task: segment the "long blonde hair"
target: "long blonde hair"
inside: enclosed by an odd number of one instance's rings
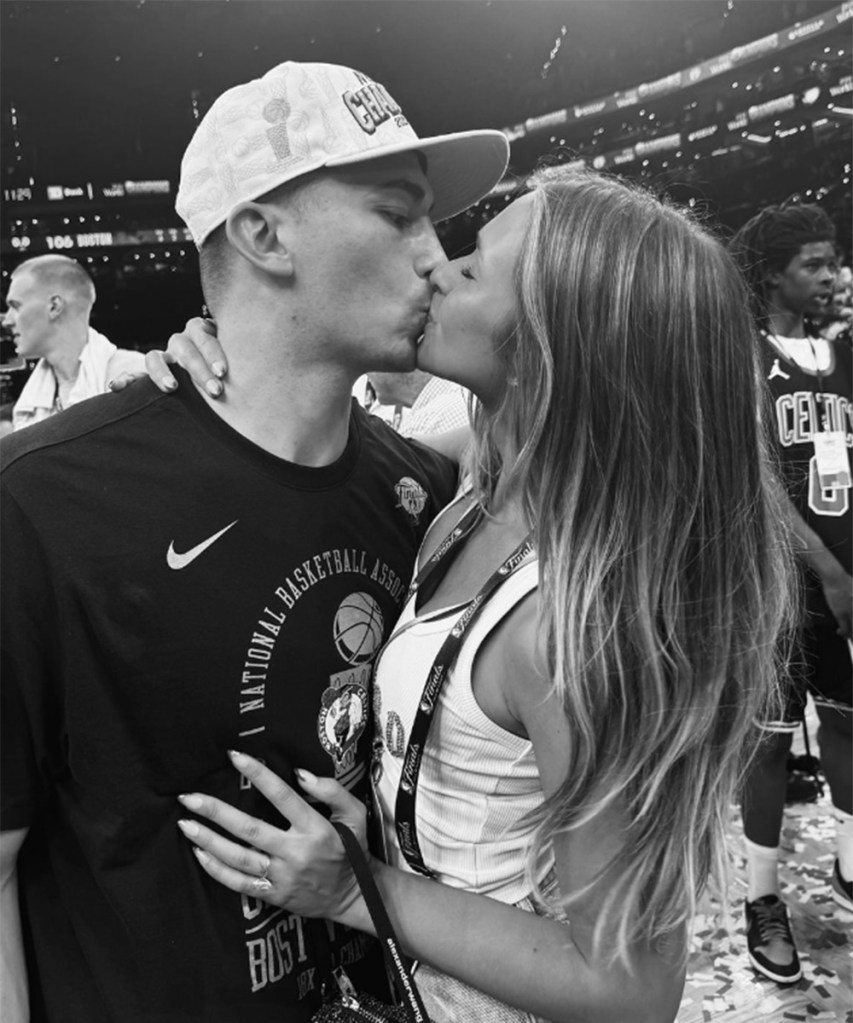
[[[616,954],[627,961],[631,942],[656,943],[690,920],[709,877],[725,877],[724,828],[746,758],[756,742],[753,721],[777,701],[778,675],[792,618],[793,575],[775,471],[762,421],[763,390],[746,288],[724,246],[685,212],[630,184],[586,172],[553,168],[535,184],[532,220],[516,272],[518,314],[500,348],[509,381],[503,403],[493,414],[476,410],[473,473],[478,498],[488,509],[501,471],[521,498],[540,556],[541,622],[553,683],[571,726],[570,766],[561,789],[544,805],[532,856],[538,857],[555,832],[580,827],[613,805],[623,807],[627,824],[623,849],[606,868],[613,878],[602,919],[616,925]]]

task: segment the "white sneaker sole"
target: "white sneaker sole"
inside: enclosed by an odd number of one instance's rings
[[[843,891],[839,890],[834,884],[831,887],[831,894],[833,899],[838,905],[840,907],[848,912],[853,913],[853,904]]]
[[[777,974],[764,964],[760,962],[748,950],[748,957],[754,969],[766,977],[782,985],[788,985],[797,983],[803,977],[803,972],[801,968],[796,974],[789,975]]]

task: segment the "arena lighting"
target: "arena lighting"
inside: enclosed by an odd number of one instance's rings
[[[634,146],[637,155],[644,156],[665,150],[676,149],[681,145],[681,133],[675,133],[667,136],[660,137],[652,140],[639,142]]]
[[[698,129],[688,134],[688,141],[698,141],[709,137],[718,131],[718,125],[714,124]]]
[[[751,122],[782,112],[791,110],[794,108],[796,100],[792,92],[787,95],[756,105],[750,107],[747,112],[750,123]]]
[[[803,104],[807,106],[813,105],[818,99],[821,93],[821,88],[817,86],[813,86],[806,90],[802,95],[801,99]]]
[[[512,141],[534,131],[571,121],[575,122],[637,105],[647,98],[655,99],[693,86],[716,76],[730,72],[736,67],[760,59],[770,53],[787,49],[803,39],[815,37],[831,31],[853,18],[853,3],[847,0],[842,4],[806,22],[798,23],[790,28],[776,32],[745,45],[736,47],[724,54],[649,83],[643,83],[631,89],[614,93],[577,106],[549,113],[504,130]]]
[[[647,156],[674,148],[678,149],[684,140],[677,132],[666,136],[642,140],[619,151],[588,153],[581,156],[595,168],[600,170],[610,167],[618,167],[642,159],[641,166],[646,167],[651,164]],[[740,131],[743,139],[758,145],[765,145],[772,141],[772,136],[766,136],[745,130],[751,123],[797,108],[797,96],[793,92],[779,98],[755,105],[738,113],[723,126],[730,132]],[[695,142],[715,136],[721,129],[720,125],[712,124],[686,134],[686,142]],[[776,132],[777,137],[783,138],[806,130],[806,124],[782,133]],[[739,147],[731,147],[726,150],[717,150],[711,155],[721,155]],[[773,123],[774,128],[781,128],[782,121],[777,119]],[[694,160],[701,160],[701,154],[695,153]],[[628,125],[623,122],[623,129],[627,130]],[[591,144],[598,142],[594,137]],[[646,113],[642,109],[639,114]]]

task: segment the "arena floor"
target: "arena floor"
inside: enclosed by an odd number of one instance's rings
[[[780,1023],[823,1020],[853,1023],[853,914],[840,908],[831,898],[829,882],[834,860],[834,823],[826,794],[818,803],[787,806],[781,842],[784,860],[780,874],[783,895],[789,908],[804,975],[798,984],[784,988],[754,972],[746,956],[742,903],[746,891],[744,858],[740,855],[742,831],[738,820],[733,827],[732,844],[738,858],[729,898],[730,928],[720,925],[719,905],[708,899],[696,923],[684,997],[677,1023],[759,1023]]]

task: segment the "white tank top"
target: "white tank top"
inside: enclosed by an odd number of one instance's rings
[[[532,887],[526,872],[528,851],[534,828],[523,817],[542,804],[544,797],[531,741],[512,734],[490,720],[478,706],[472,690],[472,669],[477,650],[491,631],[538,583],[538,563],[535,559],[520,568],[497,590],[466,635],[455,666],[443,688],[422,759],[416,802],[418,837],[424,862],[443,883],[513,904],[529,895]],[[433,611],[417,618],[414,595],[404,607],[402,615],[378,662],[373,688],[381,773],[375,789],[383,818],[388,861],[401,869],[409,869],[396,838],[393,814],[406,744],[427,674],[445,637],[461,615],[463,608]],[[553,866],[552,857],[536,870],[540,880]]]

